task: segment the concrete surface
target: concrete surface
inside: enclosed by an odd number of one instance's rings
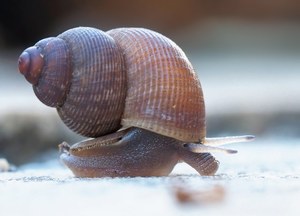
[[[157,178],[116,178],[84,179],[74,178],[71,172],[61,165],[56,157],[41,163],[34,163],[22,166],[15,172],[0,173],[0,205],[1,215],[31,215],[82,215],[152,215],[227,215],[300,215],[299,201],[300,197],[300,162],[299,158],[300,150],[300,140],[267,140],[263,141],[259,140],[251,143],[231,145],[230,147],[240,151],[235,155],[226,155],[218,154],[214,155],[220,160],[220,169],[215,177],[202,177],[198,175],[191,168],[184,164],[179,164],[170,176]],[[220,198],[206,201],[200,198],[193,203],[183,203],[178,200],[176,194],[176,188],[184,188],[188,191],[201,192],[205,191],[213,193],[216,186],[222,189],[224,193]]]

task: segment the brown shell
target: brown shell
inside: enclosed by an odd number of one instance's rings
[[[124,68],[124,64],[121,53],[113,39],[103,31],[92,28],[84,27],[79,27],[67,31],[57,36],[65,41],[69,50],[71,58],[71,66],[72,76],[70,85],[65,102],[61,106],[57,108],[60,117],[69,128],[82,135],[90,137],[98,137],[105,134],[113,132],[120,128],[121,117],[123,113],[126,94],[126,76]]]
[[[184,53],[173,41],[158,33],[147,29],[139,28],[119,28],[106,32],[112,36],[122,50],[124,57],[126,66],[128,87],[125,108],[122,120],[123,127],[129,127],[133,126],[142,128],[187,142],[199,142],[206,136],[205,117],[205,110],[202,89],[199,81],[193,69],[191,64]]]

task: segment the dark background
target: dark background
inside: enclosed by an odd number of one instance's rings
[[[204,22],[210,19],[224,19],[247,20],[258,22],[279,22],[283,21],[298,22],[300,19],[300,1],[296,0],[199,0],[167,0],[163,1],[159,0],[144,1],[134,0],[121,1],[97,0],[86,1],[74,0],[66,0],[62,1],[58,0],[47,1],[43,0],[36,0],[24,1],[12,0],[10,1],[2,1],[0,9],[0,35],[2,42],[2,46],[7,47],[26,46],[31,44],[37,40],[50,34],[57,34],[63,30],[80,25],[86,25],[98,27],[104,30],[122,26],[140,26],[153,29],[168,35],[175,35],[186,27],[193,26],[195,23]]]

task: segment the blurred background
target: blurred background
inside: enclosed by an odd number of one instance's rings
[[[206,106],[208,136],[216,136],[250,134],[256,135],[258,140],[277,139],[291,140],[300,138],[300,88],[299,84],[300,78],[300,0],[228,0],[224,1],[198,0],[162,0],[141,1],[135,0],[121,1],[95,0],[82,2],[78,0],[52,1],[35,0],[25,1],[10,0],[2,2],[0,9],[0,156],[17,165],[34,160],[42,160],[40,156],[49,151],[57,158],[57,145],[65,140],[72,143],[84,139],[66,128],[61,122],[55,110],[44,105],[35,97],[31,87],[18,72],[17,61],[21,51],[43,38],[56,35],[70,28],[80,26],[90,26],[105,30],[120,27],[143,27],[155,30],[172,39],[184,50],[198,74],[204,91]]]

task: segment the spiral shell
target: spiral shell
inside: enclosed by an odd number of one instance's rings
[[[97,137],[114,132],[120,128],[137,127],[186,142],[202,142],[206,134],[204,101],[201,86],[191,64],[182,50],[173,41],[158,33],[144,28],[120,28],[111,30],[106,33],[98,29],[86,27],[81,27],[68,30],[53,38],[48,38],[40,41],[34,46],[24,51],[20,57],[19,64],[20,70],[32,84],[37,97],[48,106],[56,107],[61,118],[69,128],[82,135],[90,137]]]

